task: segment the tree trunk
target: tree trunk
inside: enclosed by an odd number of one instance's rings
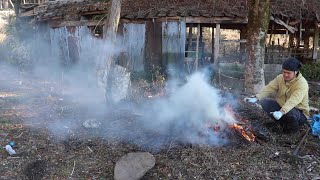
[[[269,23],[270,15],[270,0],[250,0],[249,9],[247,31],[248,36],[247,39],[247,44],[246,49],[247,59],[245,65],[245,88],[248,93],[256,93],[261,90],[261,89],[265,84],[263,67],[264,63],[265,53],[265,49],[266,37]]]
[[[121,10],[121,6],[122,0],[112,0],[112,5],[110,10],[109,15],[107,19],[107,22],[104,27],[106,32],[104,34],[104,38],[109,39],[114,41],[115,39],[118,28],[120,17]]]
[[[111,88],[113,77],[112,78],[112,73],[115,63],[115,55],[109,52],[104,62],[98,71],[98,85],[104,89],[105,93],[105,99],[108,103],[109,102],[111,101],[110,96],[111,98]],[[112,44],[115,44],[116,40],[116,35],[117,33],[121,10],[121,4],[122,0],[112,0],[112,3],[108,18],[107,17],[107,22],[105,23],[103,36],[106,40]]]

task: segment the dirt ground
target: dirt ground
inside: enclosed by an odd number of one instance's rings
[[[113,138],[105,138],[98,136],[99,128],[95,129],[85,128],[82,124],[84,119],[92,118],[90,111],[87,107],[68,100],[68,96],[60,94],[56,83],[37,78],[30,80],[24,80],[25,74],[13,74],[2,70],[0,78],[0,128],[1,146],[5,146],[10,141],[16,142],[15,150],[19,154],[11,156],[2,148],[0,152],[0,179],[113,179],[113,172],[116,161],[126,153],[140,151],[148,151],[156,157],[156,165],[142,179],[275,179],[320,179],[320,140],[309,133],[305,141],[302,145],[297,155],[292,154],[307,130],[307,124],[296,134],[283,134],[274,126],[270,126],[271,119],[258,108],[244,103],[239,100],[239,105],[235,109],[236,113],[250,122],[257,135],[255,142],[248,142],[236,135],[230,143],[219,146],[185,144],[175,141],[175,137],[169,137],[161,149],[157,151],[151,148],[147,148],[122,140],[116,136],[105,136]],[[130,124],[134,122],[137,115],[124,109],[112,109],[102,116],[106,118],[112,116],[124,123]],[[48,129],[48,124],[56,124],[58,133]],[[148,140],[157,142],[157,135],[151,133]],[[69,118],[78,125],[75,127],[68,123]],[[233,92],[240,99],[244,98],[241,93]],[[106,126],[103,122],[100,126]]]

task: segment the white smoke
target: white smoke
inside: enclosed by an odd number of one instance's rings
[[[221,144],[226,139],[221,139],[214,131],[210,131],[208,125],[213,126],[218,124],[222,128],[226,125],[236,122],[235,121],[232,116],[228,116],[224,110],[221,94],[218,90],[212,87],[209,83],[205,73],[198,72],[188,77],[187,82],[181,86],[175,86],[174,90],[169,91],[172,92],[168,98],[153,101],[150,105],[150,103],[142,109],[139,109],[145,114],[144,123],[145,127],[156,131],[165,136],[167,135],[179,137],[182,142],[191,143]],[[199,133],[207,133],[205,138],[199,136]]]
[[[57,136],[68,138],[69,133],[76,132],[80,129],[86,131],[91,131],[91,129],[86,129],[81,125],[85,120],[93,118],[101,123],[101,127],[92,131],[97,131],[96,136],[111,138],[121,138],[130,142],[148,147],[155,146],[159,148],[168,143],[168,138],[175,138],[184,143],[189,143],[212,144],[217,145],[222,144],[227,140],[220,137],[218,133],[208,130],[208,125],[218,125],[222,127],[236,121],[230,116],[226,115],[222,102],[221,92],[211,86],[206,73],[198,72],[192,75],[188,76],[187,80],[182,84],[180,80],[172,79],[168,81],[168,95],[159,99],[149,100],[140,104],[135,104],[131,102],[120,103],[115,107],[118,109],[112,109],[104,104],[104,92],[97,88],[97,82],[95,71],[98,66],[103,66],[103,61],[108,54],[118,55],[124,48],[119,45],[112,44],[102,39],[98,39],[92,36],[88,30],[83,27],[76,29],[76,34],[70,34],[65,27],[57,29],[50,29],[50,42],[35,38],[32,44],[37,44],[38,51],[31,50],[23,52],[29,52],[31,57],[37,57],[38,61],[33,64],[33,73],[32,77],[20,77],[22,82],[32,81],[36,79],[45,80],[52,83],[34,83],[32,88],[43,89],[49,93],[44,96],[53,97],[58,96],[59,101],[37,110],[39,115],[31,120],[35,125],[40,123],[42,127],[45,124],[50,131]],[[67,70],[60,65],[62,61],[72,62],[72,57],[68,49],[68,37],[74,38],[79,55],[78,62],[67,64]],[[79,104],[81,108],[86,110],[78,112],[76,107],[67,107],[67,103],[74,103]],[[121,110],[129,111],[128,117]],[[205,133],[205,138],[198,134]]]

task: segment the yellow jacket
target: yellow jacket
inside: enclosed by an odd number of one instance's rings
[[[274,95],[278,104],[282,107],[282,110],[286,113],[290,111],[294,107],[303,111],[303,113],[307,118],[309,115],[309,105],[308,94],[309,88],[308,84],[306,80],[302,75],[300,72],[297,77],[288,82],[285,82],[282,74],[279,75],[261,90],[256,96],[259,100],[261,100],[267,97]]]

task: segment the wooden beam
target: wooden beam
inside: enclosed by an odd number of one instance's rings
[[[210,17],[212,18],[204,17],[181,17],[178,16],[174,17],[166,17],[154,18],[156,22],[157,21],[163,22],[166,21],[186,21],[186,23],[192,23],[196,24],[200,23],[203,24],[207,24],[209,28],[211,26],[208,24],[223,24],[223,26],[228,26],[226,27],[232,26],[232,29],[235,29],[242,25],[246,25],[247,23],[247,18],[240,18],[220,17]],[[121,17],[121,22],[144,22],[150,19],[130,19],[125,17]],[[96,11],[94,12],[85,12],[80,15],[100,14],[104,11]]]
[[[314,39],[313,43],[314,41],[313,48],[313,53],[312,57],[315,62],[317,59],[318,50],[319,42],[318,44],[319,40],[319,25],[317,22],[315,25]]]
[[[159,21],[154,21],[151,19],[146,19],[148,20],[144,19],[131,19],[121,18],[120,21],[120,23],[132,23],[139,24],[143,24],[149,21],[149,22],[153,21],[151,22],[157,22]]]
[[[104,25],[104,22],[102,21],[99,22],[98,20],[93,20],[95,21],[89,20],[82,20],[80,21],[49,21],[49,27],[54,28],[62,27],[67,26],[93,26],[102,25],[100,26]]]
[[[186,23],[199,23],[218,24],[246,24],[248,23],[248,19],[246,18],[240,18],[222,17],[213,17],[209,18],[205,17],[186,17]]]
[[[217,65],[218,63],[219,54],[220,42],[220,24],[216,24],[216,29],[215,27],[216,31],[215,35],[214,48],[214,64]]]
[[[284,22],[280,19],[276,17],[271,16],[270,19],[271,20],[272,20],[276,23],[281,25],[288,29],[291,33],[295,33],[293,32],[298,31],[298,29],[296,29],[296,28],[289,25]]]
[[[196,54],[195,65],[194,63],[195,67],[195,71],[199,70],[198,69],[198,65],[199,53],[199,46],[200,32],[201,30],[200,23],[198,23],[197,28],[197,32],[196,47]]]
[[[97,15],[104,14],[108,13],[108,10],[102,10],[98,11],[91,11],[83,12],[79,15]]]

